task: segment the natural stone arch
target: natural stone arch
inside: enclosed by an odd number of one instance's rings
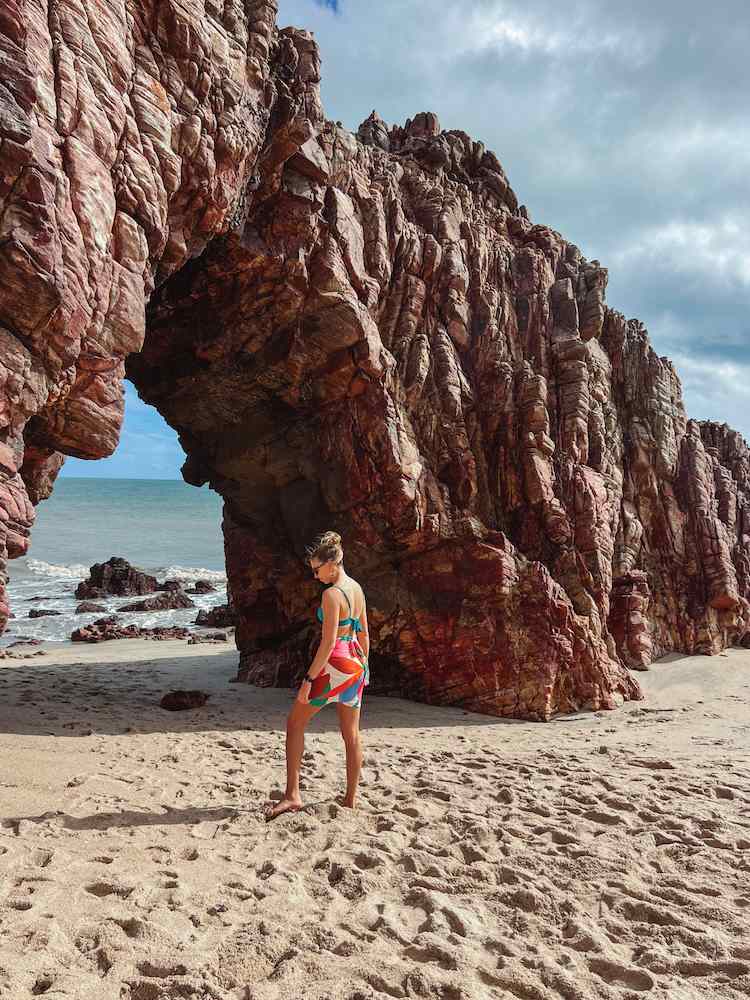
[[[224,497],[227,571],[238,618],[241,678],[290,684],[308,663],[316,591],[302,563],[303,543],[324,526],[342,530],[351,568],[366,579],[374,631],[373,675],[381,689],[499,714],[543,719],[579,707],[609,707],[639,691],[623,664],[639,667],[669,648],[714,652],[748,632],[748,447],[729,429],[687,422],[674,368],[652,352],[644,329],[605,307],[606,271],[552,231],[527,220],[495,156],[461,132],[443,132],[431,113],[391,130],[373,113],[355,137],[324,119],[319,98],[319,56],[309,34],[275,30],[272,5],[249,0],[193,12],[170,3],[110,9],[112,24],[91,27],[71,1],[50,8],[50,18],[11,21],[17,81],[2,153],[6,176],[0,314],[8,340],[5,510],[8,555],[20,555],[30,519],[24,487],[34,502],[50,490],[63,453],[95,457],[112,451],[120,428],[123,358],[140,393],[177,429],[188,456],[185,479],[211,483]],[[50,33],[55,62],[36,82],[25,69],[45,53]],[[72,106],[70,48],[79,50],[77,108]],[[28,315],[20,308],[31,287],[36,293]]]

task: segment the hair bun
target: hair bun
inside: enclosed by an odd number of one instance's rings
[[[328,531],[323,534],[320,539],[320,545],[340,545],[342,540],[341,535],[334,531]]]
[[[335,561],[341,563],[343,558],[342,539],[340,534],[334,531],[327,531],[318,537],[313,546],[306,549],[307,558],[310,559],[314,558],[321,562]]]

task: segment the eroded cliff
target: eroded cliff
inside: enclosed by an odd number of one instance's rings
[[[36,19],[5,13],[1,27],[13,72],[4,94],[0,319],[3,342],[2,504],[8,557],[24,552],[35,502],[49,494],[64,453],[96,458],[114,449],[122,416],[122,370],[180,433],[188,482],[209,483],[225,498],[224,534],[243,678],[265,684],[292,683],[309,662],[317,588],[303,565],[304,544],[326,526],[344,535],[349,570],[366,581],[374,643],[373,688],[498,714],[541,719],[580,707],[607,707],[640,694],[630,671],[671,649],[712,652],[748,636],[750,529],[747,445],[727,427],[688,421],[672,364],[652,352],[645,329],[605,306],[607,271],[549,228],[529,222],[495,155],[460,131],[443,132],[431,113],[391,129],[373,113],[354,135],[325,119],[319,98],[320,54],[307,32],[276,29],[273,3],[104,5],[107,19],[92,24],[74,2],[39,7]]]

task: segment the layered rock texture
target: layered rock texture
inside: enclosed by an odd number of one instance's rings
[[[367,588],[373,645],[371,688],[495,714],[541,719],[582,707],[607,708],[640,694],[631,670],[672,649],[710,653],[747,638],[750,621],[750,464],[746,442],[726,427],[687,421],[674,367],[654,353],[642,326],[605,306],[606,271],[555,232],[528,219],[494,154],[462,132],[443,132],[431,113],[390,129],[374,112],[355,136],[324,118],[319,95],[320,59],[310,34],[276,27],[272,0],[99,4],[89,17],[84,3],[8,1],[0,18],[4,76],[0,99],[0,415],[0,527],[3,558],[26,552],[35,503],[49,495],[64,454],[97,459],[116,446],[122,415],[123,372],[180,433],[187,482],[210,485],[223,495],[226,560],[242,678],[263,684],[292,683],[308,664],[317,634],[310,622],[318,594],[303,561],[305,544],[325,527],[343,534],[348,568]]]

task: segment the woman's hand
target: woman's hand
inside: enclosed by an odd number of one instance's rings
[[[302,704],[309,704],[309,698],[311,690],[311,685],[309,681],[303,680],[297,695],[296,701]]]

